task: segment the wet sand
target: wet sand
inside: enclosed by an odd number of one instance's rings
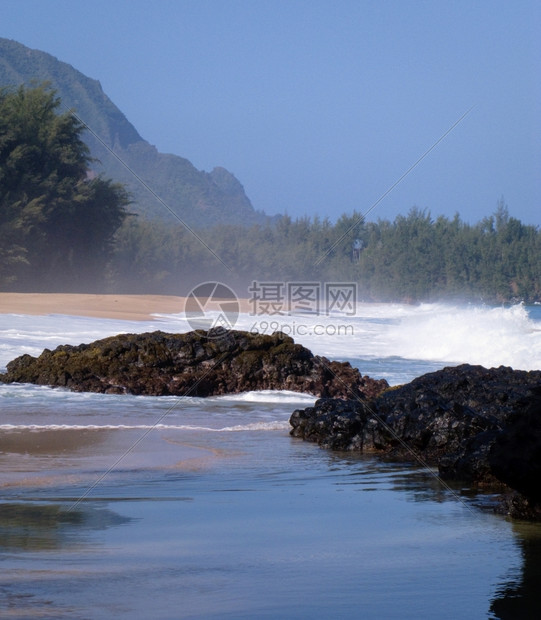
[[[210,447],[188,443],[180,432],[156,430],[150,433],[139,430],[83,429],[67,427],[61,430],[30,430],[26,429],[4,430],[0,431],[0,488],[19,487],[41,487],[59,484],[86,484],[90,486],[100,479],[103,472],[107,472],[106,477],[114,479],[136,475],[150,476],[153,470],[169,470],[202,471],[208,469],[219,459],[226,457]]]

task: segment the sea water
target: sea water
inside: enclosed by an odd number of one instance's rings
[[[28,385],[0,385],[0,617],[26,618],[536,618],[541,610],[541,527],[497,517],[486,508],[492,499],[467,488],[442,486],[435,472],[415,463],[385,463],[368,456],[331,452],[289,436],[289,417],[293,409],[312,405],[314,396],[284,392],[258,392],[205,399],[88,394]],[[423,373],[464,362],[493,366],[506,365],[527,370],[541,368],[541,308],[373,304],[360,305],[355,316],[239,317],[236,328],[269,332],[277,327],[321,356],[350,361],[364,373],[399,385]],[[120,332],[190,330],[181,312],[139,322],[56,316],[0,315],[0,369],[21,353],[37,354],[62,343],[77,344]]]

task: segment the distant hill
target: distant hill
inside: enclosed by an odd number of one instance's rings
[[[0,38],[0,86],[28,85],[49,81],[64,104],[73,110],[110,149],[124,162],[184,221],[195,228],[221,223],[247,224],[262,223],[268,219],[263,213],[255,211],[240,182],[230,172],[219,166],[209,173],[197,170],[189,160],[176,155],[162,153],[142,138],[134,127],[107,96],[98,81],[87,77],[68,64],[44,52],[31,49],[15,41]],[[126,185],[134,200],[131,210],[152,219],[172,219],[166,208],[95,138],[88,132],[83,136],[94,157],[100,161],[95,166],[97,172]]]

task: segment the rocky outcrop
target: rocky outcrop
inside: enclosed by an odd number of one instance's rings
[[[206,331],[199,330],[183,334],[172,334],[159,331],[140,334],[124,334],[77,346],[63,345],[53,351],[45,349],[38,358],[27,355],[20,356],[7,365],[7,373],[0,376],[0,381],[26,383],[65,387],[75,391],[148,395],[208,396],[266,389],[303,392],[325,397],[374,397],[389,385],[384,381],[364,377],[348,363],[332,362],[323,357],[316,356],[284,334],[262,335],[238,331],[218,330]]]
[[[327,399],[318,400],[314,407],[295,411],[291,417],[292,435],[316,442],[330,449],[381,453],[396,459],[418,460],[431,465],[437,465],[442,478],[468,481],[479,484],[503,484],[521,493],[506,498],[508,512],[516,516],[541,518],[541,371],[516,371],[505,367],[486,369],[480,366],[461,365],[425,375],[404,386],[387,390],[377,397],[368,401],[357,399],[342,401]]]

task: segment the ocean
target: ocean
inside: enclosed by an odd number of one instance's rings
[[[0,385],[0,616],[8,618],[94,619],[125,618],[159,619],[532,618],[541,617],[541,525],[508,520],[487,510],[493,498],[466,487],[441,485],[435,472],[415,463],[389,463],[364,455],[331,452],[289,436],[288,419],[294,409],[312,405],[314,396],[287,392],[257,392],[204,399],[73,393],[41,386]],[[397,385],[439,368],[464,362],[529,370],[541,368],[541,306],[482,307],[444,305],[360,304],[354,316],[239,316],[235,328],[265,332],[279,329],[318,354],[349,361],[364,373]],[[137,322],[62,316],[0,315],[0,370],[16,356],[66,344],[78,344],[121,332],[188,331],[190,327],[179,308],[179,314],[155,315],[151,321]]]

